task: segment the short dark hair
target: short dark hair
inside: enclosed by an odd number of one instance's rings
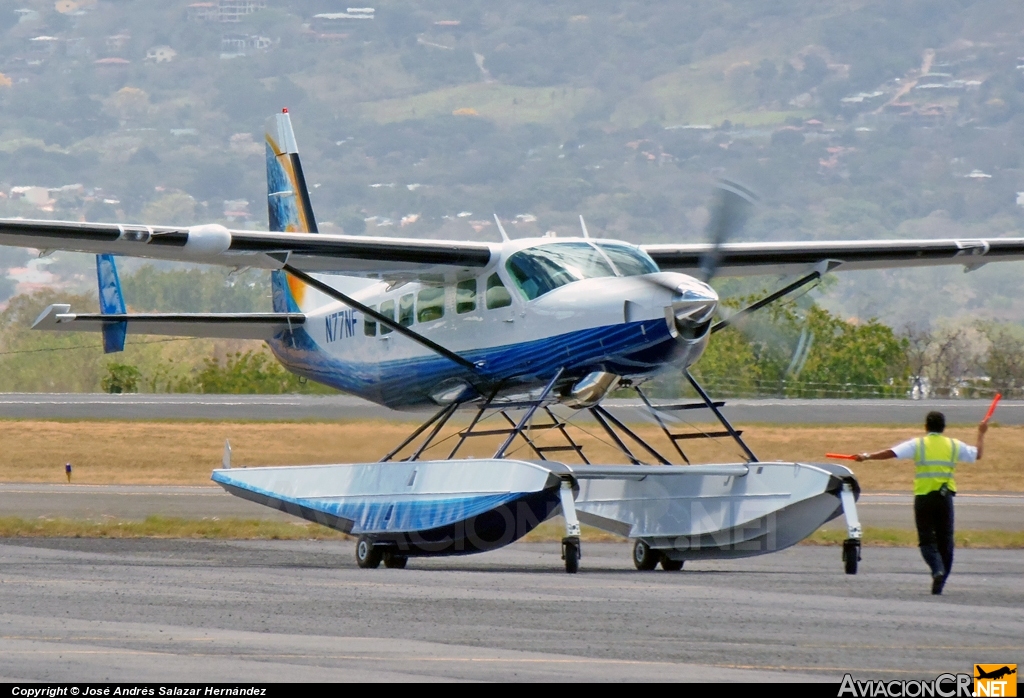
[[[943,433],[945,426],[945,418],[942,412],[932,411],[927,414],[925,423],[926,431],[930,433]]]

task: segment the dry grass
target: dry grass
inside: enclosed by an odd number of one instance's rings
[[[1024,532],[1016,531],[984,530],[963,530],[954,533],[956,547],[972,548],[1024,549]],[[916,531],[905,529],[875,528],[868,527],[863,530],[862,545],[873,547],[918,547],[918,542]],[[845,530],[827,529],[819,529],[800,543],[806,545],[841,545],[847,536]]]
[[[143,521],[121,520],[95,521],[45,518],[29,520],[13,517],[0,517],[0,538],[29,537],[64,538],[187,538],[261,540],[349,540],[345,534],[317,524],[300,522],[288,523],[250,519],[202,519],[194,520],[155,516],[150,516]]]
[[[219,466],[225,439],[231,439],[235,465],[269,465],[374,462],[409,433],[414,424],[379,421],[339,422],[256,423],[149,421],[59,421],[3,420],[3,449],[0,453],[0,482],[65,482],[64,463],[73,463],[73,482],[81,484],[208,484],[211,470]],[[825,452],[850,452],[882,449],[918,434],[912,427],[773,426],[755,425],[747,428],[745,438],[762,460],[822,461]],[[1019,453],[1024,427],[995,427],[988,432],[985,460],[961,467],[957,479],[960,491],[1024,491],[1024,470]],[[865,490],[910,490],[913,466],[908,462],[889,461],[859,464],[849,462]],[[684,444],[693,462],[741,462],[737,447],[727,440],[700,440]],[[621,463],[625,460],[592,425],[584,425],[591,435],[575,432],[594,463]],[[489,456],[495,451],[499,439],[484,437],[468,441],[460,456]],[[639,426],[635,429],[667,455],[671,451],[663,435],[655,427]],[[445,458],[454,442],[450,440],[424,454],[425,458]],[[975,435],[972,429],[950,428],[949,434],[973,444]],[[532,454],[518,442],[511,456],[529,458]],[[539,443],[556,443],[553,431],[538,435]]]

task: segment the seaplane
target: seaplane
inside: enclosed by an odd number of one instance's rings
[[[269,231],[233,230],[217,223],[185,227],[12,219],[0,220],[0,244],[46,251],[65,250],[96,254],[100,313],[76,313],[66,303],[49,306],[33,324],[40,331],[100,331],[105,352],[122,351],[127,334],[262,339],[288,371],[396,410],[430,410],[430,417],[377,462],[233,468],[229,448],[211,479],[236,495],[345,532],[356,538],[356,562],[362,568],[405,567],[411,557],[473,554],[506,546],[557,514],[566,522],[561,551],[567,573],[581,567],[580,524],[587,524],[632,539],[633,562],[638,570],[680,570],[685,561],[759,555],[791,547],[831,519],[844,515],[848,536],[842,550],[846,573],[856,574],[862,533],[855,506],[860,487],[850,469],[829,463],[761,462],[690,371],[718,330],[836,271],[957,264],[969,270],[990,262],[1024,260],[1024,238],[795,242],[734,242],[756,197],[733,181],[720,183],[704,243],[637,245],[590,235],[582,216],[579,236],[511,239],[495,215],[500,240],[491,243],[319,234],[287,109],[268,120],[266,143]],[[128,313],[116,269],[116,255],[270,271],[273,313]],[[708,409],[722,428],[702,435],[734,440],[742,457],[735,463],[691,464],[680,444],[692,435],[673,433],[680,410]],[[713,277],[773,274],[789,281],[755,303],[723,319]],[[653,444],[603,404],[609,393],[632,390],[666,438]],[[622,453],[621,465],[593,464],[573,435],[570,421],[582,414]],[[654,403],[644,391],[644,383],[667,371],[684,375],[700,400],[675,404]],[[460,409],[468,418],[440,459],[421,458]],[[501,443],[491,458],[459,458],[466,441],[481,435]],[[541,432],[558,437],[559,445],[541,445]]]

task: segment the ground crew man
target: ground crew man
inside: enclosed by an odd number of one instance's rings
[[[942,435],[945,427],[945,419],[942,413],[934,411],[927,414],[925,426],[928,435],[906,441],[892,448],[872,453],[856,454],[855,460],[913,459],[915,463],[914,498],[915,519],[921,553],[932,572],[932,594],[940,595],[952,568],[954,545],[954,520],[953,501],[956,491],[954,474],[957,462],[973,462],[982,459],[985,433],[988,427],[988,417],[979,424],[976,447]]]

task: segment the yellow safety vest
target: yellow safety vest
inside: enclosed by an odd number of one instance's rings
[[[945,484],[950,491],[957,492],[953,477],[959,454],[959,444],[955,440],[936,433],[930,433],[926,436],[916,439],[914,460],[915,464],[915,472],[914,495],[922,495],[939,490]]]

